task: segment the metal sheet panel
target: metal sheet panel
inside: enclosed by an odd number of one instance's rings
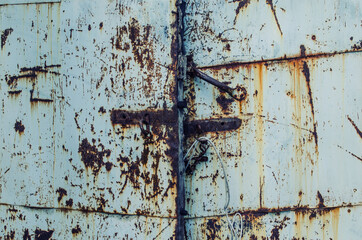
[[[67,17],[62,20],[62,40],[63,66],[64,100],[60,114],[63,124],[57,133],[58,146],[57,153],[64,160],[55,162],[55,190],[64,189],[68,195],[54,204],[62,207],[66,206],[69,199],[73,200],[73,208],[95,210],[128,214],[138,214],[168,217],[175,216],[176,180],[175,164],[177,160],[177,112],[174,108],[176,99],[175,90],[175,73],[176,69],[175,48],[175,28],[172,24],[177,19],[171,10],[175,8],[175,3],[167,1],[153,2],[144,1],[110,2],[69,1],[61,3]],[[152,133],[150,139],[143,136],[139,123],[142,119],[132,119],[125,125],[117,123],[110,118],[115,111],[123,111],[132,118],[135,112],[148,114],[151,123],[161,115],[165,117],[157,124],[150,126]],[[164,13],[154,15],[154,11]]]
[[[313,1],[265,0],[240,0],[226,1],[212,0],[208,1],[186,0],[185,23],[185,45],[187,54],[193,54],[195,63],[200,66],[206,66],[223,64],[232,62],[258,61],[263,59],[288,58],[301,55],[319,54],[359,50],[362,46],[362,36],[361,25],[362,11],[361,0],[340,0],[336,1],[318,0]]]
[[[240,102],[232,100],[227,94],[221,92],[213,86],[197,78],[189,81],[187,97],[190,105],[188,115],[191,120],[199,119],[238,118],[242,120],[240,128],[232,131],[214,132],[206,134],[213,141],[223,157],[231,193],[230,212],[269,209],[278,209],[325,206],[330,207],[362,203],[362,194],[360,190],[361,176],[361,137],[358,128],[361,124],[361,110],[360,106],[362,89],[361,72],[362,54],[357,53],[349,54],[338,54],[332,57],[311,58],[237,65],[207,68],[203,70],[217,79],[221,79],[234,88],[237,84],[245,86],[248,94],[246,100]],[[225,190],[224,177],[215,152],[211,148],[207,153],[208,161],[198,163],[195,170],[186,176],[186,208],[191,216],[197,217],[224,214]],[[200,135],[194,134],[188,141],[188,146]]]
[[[156,237],[161,230],[169,226],[164,232],[166,239],[175,234],[176,216],[178,141],[178,113],[176,107],[176,85],[177,43],[176,6],[175,1],[75,1],[65,0],[60,3],[50,3],[0,6],[1,53],[0,64],[1,125],[0,130],[0,205],[28,206],[35,209],[20,209],[28,216],[26,222],[16,217],[11,224],[7,221],[8,211],[3,206],[1,212],[3,237],[15,230],[16,238],[24,233],[26,227],[33,237],[36,229],[54,229],[53,238],[70,238],[74,219],[79,219],[79,224],[92,230],[84,230],[78,239],[94,236],[108,238],[119,232],[122,237]],[[65,231],[54,222],[64,223]],[[128,116],[123,123],[123,113]],[[116,215],[106,215],[101,213],[112,213]],[[94,222],[88,227],[88,221]],[[32,222],[35,217],[40,220]],[[140,222],[140,226],[133,227]]]
[[[210,131],[206,133],[191,133],[185,144],[186,151],[198,137],[208,137],[215,145],[221,156],[226,173],[224,177],[223,167],[218,161],[217,152],[210,146],[202,158],[194,158],[186,175],[186,210],[188,214],[186,225],[187,236],[192,239],[232,239],[226,214],[241,213],[244,221],[245,239],[309,239],[346,238],[357,239],[360,234],[358,230],[347,225],[339,228],[340,209],[344,211],[343,222],[354,226],[360,221],[361,187],[361,119],[362,110],[360,106],[362,89],[361,80],[361,10],[360,1],[249,1],[185,1],[185,49],[197,68],[217,80],[233,88],[245,87],[247,95],[244,100],[238,101],[196,76],[195,71],[190,69],[190,75],[185,86],[185,97],[188,102],[186,120],[208,124],[208,120],[237,119],[242,122],[236,130]],[[228,194],[225,178],[229,184],[230,202],[227,209],[224,208]],[[301,211],[309,214],[299,224]],[[249,222],[250,218],[264,219],[254,224]],[[345,206],[352,207],[345,214]],[[197,152],[204,152],[202,148]]]

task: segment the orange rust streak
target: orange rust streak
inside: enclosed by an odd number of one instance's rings
[[[340,209],[338,208],[334,209],[333,209],[331,213],[332,217],[332,221],[333,235],[336,237],[333,239],[337,240],[338,238],[338,233],[339,219],[339,215]]]
[[[264,207],[263,206],[263,200],[264,176],[263,153],[263,149],[264,145],[263,141],[264,127],[264,122],[262,117],[260,116],[263,116],[263,85],[264,81],[263,70],[264,65],[262,64],[257,64],[255,67],[255,89],[257,92],[256,96],[255,111],[259,117],[256,120],[256,140],[258,156],[258,166],[260,182],[260,190],[260,200],[259,198],[260,204],[260,208]]]

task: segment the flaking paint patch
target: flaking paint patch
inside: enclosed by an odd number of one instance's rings
[[[51,238],[53,234],[54,230],[49,230],[45,231],[37,228],[35,231],[35,240],[47,240],[51,239]]]
[[[5,47],[6,41],[8,37],[13,31],[13,29],[12,28],[8,28],[4,30],[1,35],[1,49],[3,49],[4,45]]]
[[[104,157],[109,157],[111,153],[111,149],[105,149],[103,145],[104,144],[99,143],[98,146],[94,144],[97,140],[93,139],[93,145],[90,144],[87,139],[83,139],[79,146],[78,152],[81,154],[81,160],[84,164],[86,168],[89,168],[97,175],[100,170],[106,163],[103,161]]]
[[[16,121],[14,127],[15,131],[19,133],[20,134],[24,133],[25,127],[22,123],[21,121]]]
[[[238,2],[238,5],[235,11],[234,25],[236,24],[237,18],[241,10],[247,8],[247,7],[250,3],[250,0],[233,0],[233,2]]]

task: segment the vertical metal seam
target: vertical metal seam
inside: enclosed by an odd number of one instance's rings
[[[176,212],[177,216],[177,221],[175,235],[176,240],[181,240],[185,239],[185,222],[183,217],[182,212],[185,207],[185,185],[184,178],[182,173],[184,169],[183,154],[184,130],[183,131],[184,112],[183,108],[178,108],[178,139],[179,143],[178,150],[178,161],[177,184],[177,196],[176,200],[177,208]],[[183,101],[183,83],[186,78],[186,70],[187,70],[185,53],[184,40],[184,27],[185,5],[186,4],[184,0],[177,0],[176,4],[177,8],[177,70],[176,78],[177,90],[177,101]]]

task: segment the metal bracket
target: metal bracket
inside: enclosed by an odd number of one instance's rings
[[[225,84],[217,80],[197,69],[194,62],[190,59],[188,61],[188,72],[211,84],[215,86],[221,90],[222,91],[227,92],[230,96],[239,101],[243,100],[246,98],[247,92],[245,88],[240,86],[235,87],[237,88],[232,88]]]

